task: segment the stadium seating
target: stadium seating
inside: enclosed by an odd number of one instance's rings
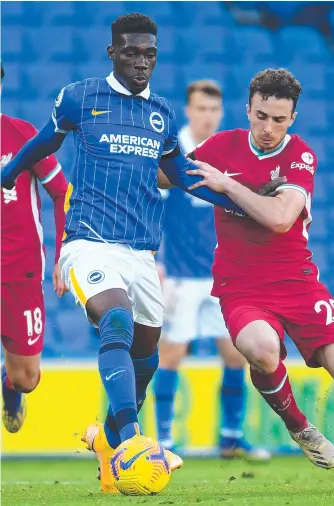
[[[332,164],[334,159],[334,138],[331,129],[334,122],[334,57],[322,34],[311,26],[285,26],[276,32],[254,25],[238,25],[224,2],[129,2],[48,2],[47,10],[43,2],[2,2],[2,59],[6,72],[2,103],[3,113],[29,120],[40,128],[50,116],[54,99],[65,84],[92,76],[106,76],[112,69],[106,53],[106,47],[111,41],[110,24],[117,16],[132,11],[141,11],[152,16],[159,24],[159,47],[158,62],[152,82],[152,88],[173,102],[180,126],[184,120],[184,102],[185,88],[192,79],[213,78],[222,84],[225,101],[225,117],[222,123],[223,128],[247,127],[248,122],[245,110],[248,82],[257,71],[269,66],[285,66],[295,73],[304,88],[298,109],[299,115],[292,131],[304,137],[316,151],[319,163],[313,207],[313,224],[310,244],[324,280],[334,289],[334,273],[330,263],[334,253],[333,227],[334,219],[333,193],[334,179]],[[60,302],[54,297],[50,283],[53,265],[52,259],[54,242],[53,210],[51,200],[43,194],[43,218],[48,258],[45,289],[48,313],[46,344],[46,356],[71,355],[81,356],[95,348],[94,331],[90,330],[81,311],[75,308],[69,295]],[[69,174],[73,150],[72,140],[68,138],[57,155],[63,166],[65,173]],[[274,10],[283,19],[293,16],[292,8],[269,1],[268,8]],[[334,9],[329,18],[334,33]],[[199,344],[192,347],[202,354],[204,348]],[[208,345],[206,353],[211,353],[212,347]],[[258,8],[258,2],[253,2],[253,9]]]

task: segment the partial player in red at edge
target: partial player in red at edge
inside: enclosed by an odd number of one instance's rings
[[[291,436],[315,465],[326,468],[334,468],[334,446],[306,418],[297,407],[290,385],[287,371],[282,361],[287,356],[283,340],[285,330],[292,339],[309,367],[324,367],[334,378],[334,298],[319,280],[319,273],[308,247],[308,236],[311,219],[311,204],[314,187],[314,175],[317,168],[316,154],[298,135],[290,135],[286,132],[296,118],[296,106],[301,90],[300,82],[285,69],[267,69],[254,77],[250,84],[247,112],[251,130],[236,130],[217,133],[196,148],[189,156],[198,163],[199,169],[190,173],[203,176],[203,180],[193,185],[192,189],[202,185],[226,194],[246,212],[247,216],[216,207],[215,220],[218,244],[215,253],[213,269],[214,284],[212,294],[219,297],[223,314],[234,343],[250,364],[252,382],[273,410],[282,418]],[[279,187],[280,194],[274,197],[265,197],[255,194],[267,180],[284,176],[287,182]]]
[[[17,179],[14,188],[10,190],[1,189],[1,338],[4,354],[5,364],[2,368],[3,422],[8,432],[17,432],[21,427],[25,419],[26,409],[24,394],[33,391],[39,383],[41,351],[43,347],[45,315],[42,281],[44,277],[45,257],[43,242],[43,232],[40,220],[41,204],[38,187],[38,179],[53,200],[56,229],[56,253],[53,277],[54,287],[60,297],[65,289],[60,277],[58,262],[65,219],[64,202],[67,186],[66,179],[56,158],[52,155],[33,166],[31,170],[23,172]],[[7,164],[28,140],[35,136],[37,130],[29,123],[20,119],[12,118],[1,114],[1,166]],[[1,64],[1,82],[4,76],[4,71]]]

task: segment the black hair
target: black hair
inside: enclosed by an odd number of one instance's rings
[[[257,92],[266,100],[272,96],[278,99],[290,99],[293,103],[293,111],[294,113],[302,88],[300,83],[294,76],[294,75],[287,70],[282,68],[276,69],[267,69],[257,73],[250,83],[249,92],[249,103],[251,106],[251,99]]]
[[[134,12],[129,14],[123,15],[119,17],[113,22],[111,27],[112,35],[112,44],[117,43],[120,35],[128,33],[148,33],[156,36],[158,29],[156,23],[149,17],[140,13]]]
[[[1,80],[4,78],[5,74],[2,63],[1,61]]]

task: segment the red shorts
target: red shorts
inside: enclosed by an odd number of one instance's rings
[[[28,279],[24,281],[15,282],[8,284],[1,284],[1,337],[2,343],[5,349],[15,354],[25,356],[32,356],[38,354],[42,351],[44,338],[45,316],[44,299],[41,280],[37,279]]]
[[[247,292],[231,291],[229,286],[228,292],[220,297],[220,302],[224,318],[234,344],[240,331],[249,323],[258,320],[263,320],[269,323],[277,332],[282,342],[282,359],[287,355],[283,341],[285,332],[289,335],[299,350],[307,365],[311,367],[320,367],[319,363],[314,359],[314,354],[317,349],[328,344],[334,343],[334,299],[330,294],[326,286],[316,280],[308,281],[288,281],[272,283],[259,286]]]

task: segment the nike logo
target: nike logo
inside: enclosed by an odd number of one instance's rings
[[[228,170],[227,170],[222,174],[228,176],[230,176],[228,177],[240,175],[243,173],[228,173]]]
[[[105,377],[106,381],[108,381],[113,377],[123,372],[126,372],[126,370],[119,370],[115,372],[110,375]]]
[[[149,451],[149,450],[153,448],[154,447],[149,447],[139,452],[130,459],[127,461],[120,461],[120,466],[123,471],[128,470],[137,459],[143,454]]]
[[[41,336],[41,334],[39,334],[35,339],[29,338],[28,341],[28,345],[33,345],[38,341]]]
[[[97,116],[98,115],[111,113],[113,111],[109,110],[97,111],[94,109],[92,109],[91,113],[93,116]]]

